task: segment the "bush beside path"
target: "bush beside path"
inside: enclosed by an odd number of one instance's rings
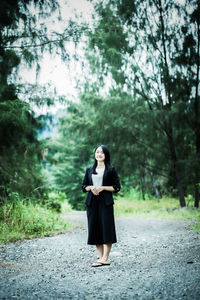
[[[86,212],[71,212],[63,215],[63,218],[76,224],[76,230],[55,236],[21,241],[0,246],[0,299],[121,299],[195,299],[200,299],[200,232],[194,232],[188,231],[192,221],[185,220],[138,219],[130,217],[116,217],[116,223],[118,243],[113,245],[110,258],[111,265],[92,269],[91,264],[97,259],[95,248],[86,244],[87,238]]]

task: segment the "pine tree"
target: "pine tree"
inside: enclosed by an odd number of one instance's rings
[[[194,161],[194,156],[192,150],[188,147],[187,142],[192,135],[192,126],[186,121],[193,114],[188,110],[192,97],[193,86],[198,87],[199,61],[199,36],[197,16],[198,14],[198,1],[188,2],[184,4],[179,4],[172,1],[165,2],[160,0],[142,1],[124,0],[126,1],[107,1],[96,4],[96,12],[98,16],[97,20],[94,24],[94,28],[93,32],[89,34],[91,47],[95,52],[99,51],[101,66],[103,68],[112,74],[115,81],[118,86],[127,90],[129,94],[133,95],[133,101],[140,98],[147,103],[157,134],[161,135],[165,141],[164,147],[168,149],[170,165],[169,174],[169,180],[173,177],[175,181],[179,196],[180,204],[182,207],[186,205],[184,195],[188,190],[191,180],[187,174],[193,173],[191,166],[186,161]],[[192,64],[197,66],[196,71],[196,84],[190,85],[193,80],[194,72],[190,72],[192,57],[196,57],[196,61]],[[199,100],[198,92],[196,92],[195,105],[196,116],[195,135],[198,136],[198,113],[197,103]],[[195,177],[196,195],[199,179],[199,164],[196,164],[195,170],[196,174]],[[196,25],[196,30],[188,31],[183,28],[189,28],[189,24],[192,20]],[[188,59],[181,63],[178,56],[184,56]],[[186,41],[191,41],[193,46],[186,47]],[[159,151],[163,151],[163,146],[161,143]],[[116,36],[113,28],[117,28],[117,34]],[[187,52],[193,48],[198,50]],[[191,9],[194,12],[189,16]]]

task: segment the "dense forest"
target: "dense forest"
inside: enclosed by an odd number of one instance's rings
[[[178,198],[181,207],[186,206],[186,196],[191,195],[194,200],[193,206],[199,207],[200,187],[200,102],[199,88],[200,42],[200,4],[198,0],[139,0],[117,0],[91,1],[94,6],[92,25],[70,22],[62,34],[54,32],[52,37],[45,25],[45,19],[57,10],[59,20],[59,1],[22,0],[13,2],[3,0],[0,5],[0,171],[0,203],[3,204],[7,201],[14,201],[15,197],[30,198],[37,202],[44,202],[50,191],[62,191],[75,209],[84,209],[84,196],[81,192],[81,185],[86,167],[93,163],[93,151],[97,144],[105,144],[110,150],[112,163],[118,171],[122,185],[122,194],[133,188],[141,192],[143,200],[153,197],[161,199],[165,195],[171,195]],[[20,91],[25,88],[27,96],[30,87],[15,85],[19,65],[24,61],[31,67],[35,64],[39,73],[40,58],[47,53],[57,53],[65,60],[67,53],[66,42],[71,38],[76,44],[84,40],[84,58],[82,78],[78,78],[79,99],[75,102],[66,99],[66,112],[57,123],[57,135],[42,139],[38,135],[46,127],[48,116],[35,116],[31,103],[55,105],[55,99],[47,94],[42,97],[19,98]],[[37,13],[33,12],[33,6]]]

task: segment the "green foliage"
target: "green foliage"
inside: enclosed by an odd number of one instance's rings
[[[40,171],[41,169],[40,161],[42,157],[43,144],[37,140],[37,131],[42,127],[42,123],[35,118],[33,112],[31,112],[29,105],[19,100],[2,102],[0,102],[0,108],[1,112],[0,119],[0,169],[1,167],[0,178],[1,183],[0,192],[0,199],[2,204],[13,193],[19,193],[24,196],[35,197],[40,197],[45,190],[45,188]]]
[[[52,168],[56,184],[60,190],[65,192],[70,202],[74,208],[84,208],[84,193],[82,196],[80,189],[86,166],[92,164],[93,158],[93,149],[99,144],[106,144],[111,152],[112,162],[119,172],[124,191],[129,190],[133,187],[140,191],[142,199],[161,198],[164,194],[179,196],[181,207],[186,204],[185,196],[194,195],[200,179],[199,174],[198,141],[199,109],[194,110],[194,90],[198,88],[195,65],[199,62],[197,26],[199,24],[195,13],[199,8],[196,1],[184,5],[170,0],[167,5],[161,2],[149,1],[115,1],[109,0],[95,3],[96,18],[94,18],[93,29],[88,33],[89,41],[89,48],[86,54],[91,66],[91,71],[96,74],[99,81],[94,84],[87,83],[83,92],[80,96],[80,103],[69,103],[66,116],[60,120],[60,137],[49,144],[51,161],[55,164]],[[104,87],[110,82],[109,91],[107,96]]]
[[[94,48],[99,50],[99,52],[103,59],[102,63],[104,66],[107,65],[107,67],[112,73],[115,80],[122,83],[125,83],[124,73],[121,69],[123,65],[123,54],[132,51],[129,45],[127,37],[127,33],[124,32],[120,19],[117,15],[113,15],[112,8],[109,3],[105,5],[100,1],[96,6],[96,10],[100,17],[98,21],[95,25],[95,35],[90,32],[89,34],[90,40],[90,47]],[[88,58],[92,61],[92,57],[91,60],[89,55]]]
[[[13,202],[7,203],[0,207],[0,242],[6,243],[6,242],[19,240],[20,239],[47,236],[54,234],[55,232],[60,233],[65,231],[69,226],[69,229],[71,225],[61,220],[58,214],[47,209],[37,204],[33,204],[30,202],[24,202],[18,198]]]
[[[86,195],[81,192],[81,186],[86,167],[93,163],[93,152],[95,147],[100,144],[106,144],[111,152],[111,158],[112,164],[116,167],[121,179],[124,190],[129,190],[132,186],[137,187],[143,191],[143,197],[148,198],[146,194],[160,196],[158,189],[164,194],[163,178],[161,174],[165,175],[164,164],[162,169],[157,170],[154,161],[160,159],[160,155],[155,152],[154,145],[148,148],[147,141],[143,141],[144,136],[146,127],[145,122],[148,112],[145,106],[142,102],[133,102],[130,96],[116,91],[112,96],[105,98],[90,93],[86,93],[82,95],[80,104],[70,103],[67,110],[66,116],[60,120],[59,130],[60,134],[59,138],[48,141],[49,153],[48,158],[53,165],[51,170],[54,176],[54,181],[57,188],[66,193],[67,198],[75,209],[85,209],[84,200]],[[149,120],[149,127],[152,125]],[[160,143],[162,138],[159,138]]]
[[[0,190],[1,202],[14,197],[15,193],[29,197],[34,195],[39,199],[47,193],[40,167],[45,166],[46,173],[53,174],[53,180],[47,182],[51,188],[59,191],[66,196],[73,208],[84,209],[85,195],[80,190],[86,166],[91,165],[93,161],[93,149],[99,144],[106,144],[111,152],[112,164],[116,167],[121,179],[124,193],[133,187],[139,191],[141,198],[149,200],[153,197],[159,199],[166,194],[175,196],[179,195],[180,203],[183,207],[189,200],[183,196],[198,194],[198,189],[200,180],[199,157],[200,149],[198,77],[199,55],[199,38],[197,34],[199,26],[199,6],[197,0],[183,4],[170,0],[167,4],[160,1],[133,1],[107,0],[97,2],[95,6],[96,15],[94,19],[94,27],[88,32],[89,44],[86,55],[90,63],[92,72],[97,74],[99,81],[94,84],[87,82],[80,97],[80,103],[68,103],[66,116],[59,121],[59,137],[42,142],[37,139],[37,131],[42,128],[44,117],[36,118],[28,105],[18,99],[17,90],[10,77],[23,58],[30,66],[35,61],[39,62],[40,55],[47,49],[52,53],[52,42],[48,37],[48,31],[44,23],[39,29],[34,24],[39,24],[37,14],[33,14],[30,8],[31,1],[16,1],[15,5],[7,5],[3,2],[0,44],[0,84],[0,99],[1,103],[0,130],[1,145],[0,150],[1,185]],[[65,36],[81,37],[72,21],[62,35],[55,34],[55,49],[61,49],[62,56],[66,58],[63,51]],[[57,2],[51,1],[46,2],[34,1],[36,10],[45,18],[57,8]],[[42,200],[51,208],[60,211],[62,200],[55,194]],[[49,147],[48,164],[43,160],[45,146]],[[47,103],[52,103],[53,98],[43,97]],[[41,99],[36,96],[36,102],[41,104]],[[109,91],[106,95],[106,89],[109,85]]]
[[[199,165],[200,157],[199,104],[199,51],[199,17],[199,5],[198,1],[179,3],[170,0],[167,4],[160,1],[110,1],[99,2],[95,5],[96,17],[94,23],[94,28],[89,36],[91,52],[88,54],[93,72],[109,74],[104,77],[104,83],[111,77],[116,81],[113,85],[119,89],[127,91],[126,94],[131,96],[134,103],[138,108],[138,118],[134,118],[132,126],[133,132],[137,126],[140,133],[139,139],[143,141],[141,148],[141,155],[137,157],[137,167],[138,175],[134,176],[136,180],[141,178],[140,183],[144,198],[147,180],[144,167],[140,166],[142,160],[146,163],[146,157],[151,170],[154,165],[153,176],[161,172],[166,179],[167,188],[171,193],[177,188],[181,206],[185,205],[184,194],[192,193],[196,197],[195,206],[198,202],[199,195],[198,186],[200,179],[200,172]],[[122,74],[123,80],[118,79],[116,74]],[[130,155],[130,161],[135,160],[134,156]],[[123,138],[119,131],[119,139]],[[122,120],[121,127],[126,123]],[[114,27],[118,32],[116,37]],[[115,38],[121,39],[117,43]],[[115,118],[120,118],[118,113]],[[142,101],[144,105],[139,105]],[[130,115],[132,110],[130,105]]]
[[[55,140],[49,141],[49,158],[53,161],[52,172],[54,176],[54,180],[55,182],[56,188],[65,193],[67,198],[72,207],[79,210],[83,210],[85,208],[84,199],[85,195],[81,192],[81,188],[83,177],[86,168],[80,165],[80,160],[83,160],[84,152],[85,151],[84,147],[81,143],[77,145],[75,144],[77,136],[75,133],[74,140],[70,139],[63,127],[63,132],[65,132],[65,138],[62,137],[55,142]],[[72,132],[68,133],[72,135]]]

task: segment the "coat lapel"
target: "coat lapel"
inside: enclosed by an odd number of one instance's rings
[[[105,168],[103,176],[103,180],[102,184],[104,187],[105,184],[105,180],[107,175],[107,171],[108,172],[106,168]]]
[[[92,181],[92,166],[89,171],[89,181],[91,185],[93,184]]]

